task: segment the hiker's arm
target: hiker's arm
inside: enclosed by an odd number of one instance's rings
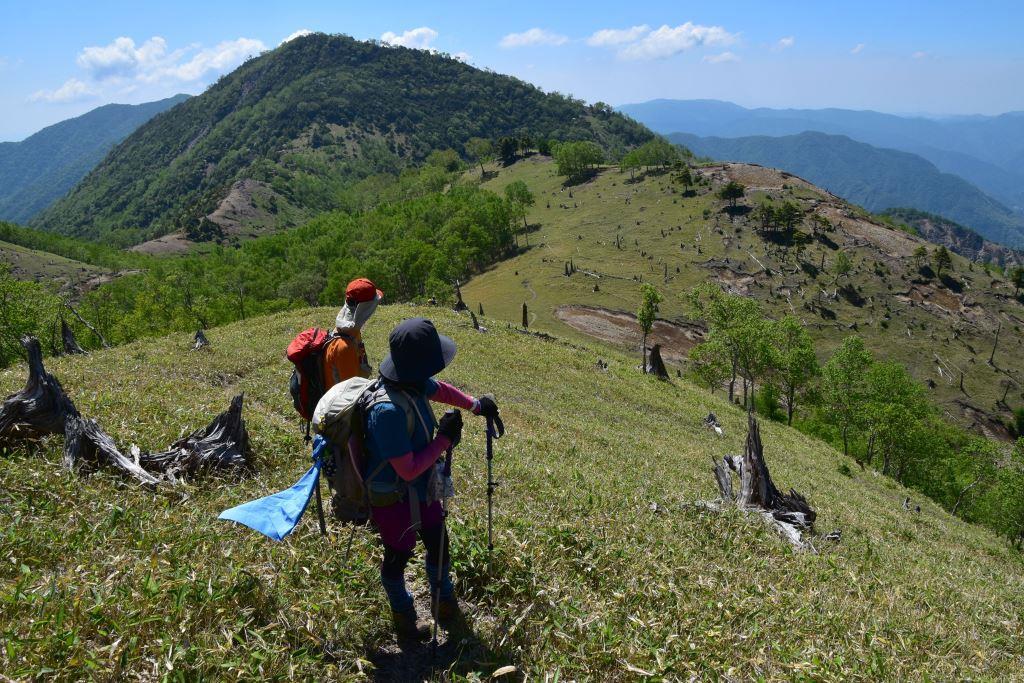
[[[379,456],[388,460],[398,475],[405,481],[411,481],[429,469],[452,443],[448,437],[439,435],[423,449],[415,451],[408,435],[406,417],[402,409],[391,403],[382,403],[371,409],[367,423],[367,431],[375,449]]]
[[[466,410],[476,413],[478,409],[478,404],[477,400],[448,383],[436,380],[431,380],[436,387],[433,393],[428,393],[428,397],[431,401],[442,403]]]
[[[415,452],[411,451],[401,456],[388,460],[396,472],[404,481],[412,481],[430,468],[440,458],[451,443],[447,436],[438,435],[432,442],[422,449]]]

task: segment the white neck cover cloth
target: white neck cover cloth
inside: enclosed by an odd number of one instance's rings
[[[376,309],[380,299],[378,297],[373,300],[356,304],[353,309],[347,301],[340,310],[336,319],[336,326],[339,330],[343,331],[355,329],[360,330]]]

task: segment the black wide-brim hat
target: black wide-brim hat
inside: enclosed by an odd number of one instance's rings
[[[390,352],[381,363],[379,370],[380,374],[387,379],[401,383],[415,383],[425,381],[449,365],[456,355],[456,345],[452,339],[438,333],[432,322],[424,318],[412,318],[404,321],[395,327],[389,335]]]

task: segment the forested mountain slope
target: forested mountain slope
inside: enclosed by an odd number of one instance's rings
[[[136,105],[108,104],[77,117],[47,127],[20,142],[0,142],[0,220],[26,222],[66,193],[103,159],[110,149],[145,122],[189,98],[183,94],[162,100]]]
[[[339,208],[359,208],[347,191],[353,183],[381,172],[393,172],[438,150],[453,148],[462,154],[465,141],[475,136],[491,139],[525,133],[536,139],[594,140],[613,153],[652,137],[644,127],[604,106],[593,106],[556,94],[548,94],[522,81],[472,67],[445,55],[354,40],[345,36],[314,34],[292,40],[242,65],[202,94],[140,129],[122,143],[67,196],[35,220],[36,227],[130,244],[181,230],[198,239],[220,237],[223,233],[248,235],[295,224],[319,212]]]
[[[470,416],[453,464],[458,495],[451,504],[454,572],[470,626],[460,647],[442,649],[443,668],[472,681],[512,664],[532,680],[553,673],[563,680],[630,680],[645,673],[668,680],[751,679],[1014,679],[1024,656],[1024,572],[1019,553],[983,529],[964,523],[886,478],[862,471],[836,451],[779,423],[762,423],[766,457],[775,482],[807,494],[821,531],[842,530],[839,544],[818,539],[819,552],[796,552],[756,516],[713,513],[694,504],[717,496],[708,461],[743,449],[746,416],[721,398],[681,381],[660,382],[636,372],[636,358],[587,343],[567,344],[523,335],[486,316],[487,334],[472,330],[469,318],[437,307],[383,306],[364,331],[371,362],[379,365],[390,329],[405,317],[425,314],[456,341],[460,352],[441,377],[475,394],[495,392],[509,433],[495,445],[494,552],[486,553],[486,476],[482,422]],[[357,528],[350,555],[344,552],[350,529],[332,526],[329,539],[320,537],[312,510],[294,535],[280,544],[216,517],[221,510],[292,485],[308,467],[309,457],[286,386],[290,368],[281,351],[300,329],[333,322],[335,308],[304,309],[209,330],[210,351],[192,353],[188,333],[48,363],[81,411],[101,424],[120,445],[160,448],[207,422],[241,391],[256,467],[253,477],[205,477],[171,489],[145,491],[109,472],[71,474],[62,469],[62,439],[5,455],[0,473],[0,630],[0,669],[13,680],[41,676],[66,679],[173,675],[186,678],[307,679],[431,677],[429,648],[397,650],[379,583],[380,548],[373,533]],[[0,391],[7,394],[24,384],[24,367],[0,371]],[[701,424],[709,410],[718,414],[726,436],[721,439]],[[908,495],[921,505],[920,514],[901,505]]]
[[[944,216],[969,227],[988,239],[1013,247],[1024,247],[1024,216],[1014,212],[960,177],[939,171],[933,164],[916,155],[900,151],[875,147],[846,137],[807,131],[798,135],[777,137],[759,136],[736,138],[708,137],[702,138],[679,132],[668,137],[701,155],[722,160],[750,162],[782,169],[801,176],[852,202],[875,212],[894,207],[910,207]]]

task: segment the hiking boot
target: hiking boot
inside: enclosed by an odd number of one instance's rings
[[[425,640],[429,635],[429,629],[425,626],[419,625],[415,608],[400,612],[392,612],[392,619],[394,628],[396,635],[399,639],[414,640]]]
[[[457,599],[453,597],[448,599],[440,599],[437,606],[438,621],[445,629],[451,631],[460,628],[464,625],[464,617]]]

